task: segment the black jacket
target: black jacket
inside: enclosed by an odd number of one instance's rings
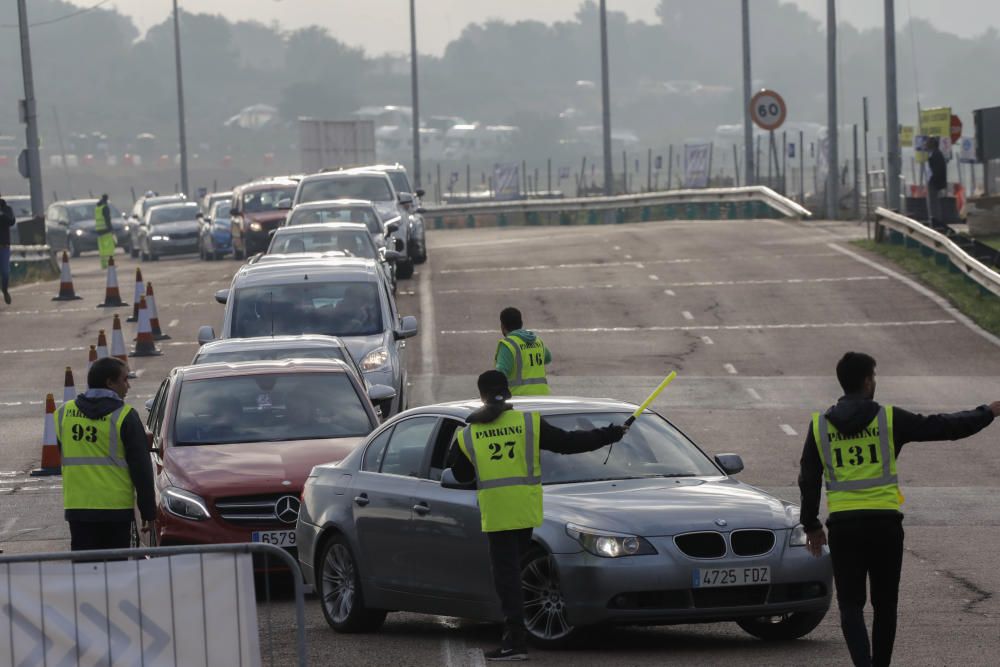
[[[897,407],[893,407],[893,435],[897,459],[904,444],[914,442],[957,440],[971,436],[989,425],[993,420],[993,415],[988,406],[983,405],[973,410],[944,414],[925,415],[915,414]],[[808,532],[822,527],[818,516],[824,471],[821,457],[814,439],[810,421],[800,463],[800,472],[798,480],[801,496],[800,521]],[[824,413],[826,417],[841,433],[856,434],[869,424],[877,416],[880,406],[876,401],[860,395],[845,395]],[[892,515],[901,514],[893,510],[857,510],[833,513],[827,523],[879,515]]]
[[[156,510],[153,474],[145,428],[137,411],[133,408],[122,423],[120,434],[120,441],[123,445],[131,479],[136,491],[136,502],[143,520],[154,520]],[[75,400],[76,407],[88,418],[98,419],[115,411],[123,405],[123,400],[109,396],[91,397],[81,393]],[[133,510],[67,509],[64,511],[65,521],[131,521],[133,517]]]
[[[16,224],[16,217],[12,209],[4,200],[0,199],[0,247],[6,247],[10,245],[10,228]]]
[[[929,182],[929,186],[934,189],[942,189],[947,187],[947,164],[942,152],[936,148],[929,156],[928,163],[931,175]]]
[[[590,430],[565,431],[548,423],[543,417],[540,421],[539,443],[541,449],[560,454],[582,453],[596,450],[620,440],[624,432],[620,426],[611,426]],[[471,462],[455,442],[448,454],[445,465],[451,468],[457,481],[467,483],[475,480],[475,471]],[[502,412],[513,408],[508,404],[489,404],[468,416],[467,420],[468,424],[493,422]]]

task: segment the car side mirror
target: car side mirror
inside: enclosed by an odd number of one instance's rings
[[[203,220],[205,217],[203,213],[202,212],[198,212],[196,215],[196,219],[201,220]]]
[[[400,204],[405,205],[411,205],[414,201],[413,195],[410,193],[404,193],[398,193],[398,200]]]
[[[416,189],[415,192],[416,196],[420,198],[423,198],[425,194],[425,190],[423,189]]]
[[[214,340],[215,340],[215,333],[213,327],[206,325],[204,325],[199,328],[197,339],[198,345],[203,345]]]
[[[475,482],[470,482],[464,483],[457,480],[452,469],[448,468],[442,471],[440,484],[443,488],[465,490],[471,490],[475,489]]]
[[[227,303],[230,290],[227,288],[221,289],[215,292],[214,298],[218,303],[223,305]]]
[[[385,226],[386,234],[393,234],[399,230],[399,222],[390,222]]]
[[[716,462],[723,470],[728,475],[734,475],[744,470],[744,464],[739,454],[732,453],[719,454],[714,457]]]
[[[425,208],[421,206],[416,209],[416,213],[420,214],[424,214],[427,212],[426,208]]]
[[[153,405],[154,399],[150,398],[151,399],[147,399],[144,403],[144,406],[147,411],[151,410]],[[147,432],[147,436],[148,434],[151,438],[151,434]]]
[[[407,256],[403,253],[399,251],[395,250],[385,250],[383,253],[385,260],[391,262],[398,262],[405,261]]]
[[[374,403],[393,399],[397,396],[395,389],[389,386],[381,384],[373,384],[368,389],[368,395],[370,400]]]
[[[275,229],[268,230],[267,237],[269,240],[273,238],[277,230]]]
[[[418,323],[416,317],[412,316],[405,316],[401,318],[400,326],[395,330],[394,335],[397,340],[407,339],[417,335],[418,331]]]
[[[405,251],[405,244],[402,239],[397,238],[394,240],[394,244],[396,251],[401,252],[401,253]]]
[[[290,210],[292,207],[292,201],[289,197],[278,201],[275,207],[280,210]]]

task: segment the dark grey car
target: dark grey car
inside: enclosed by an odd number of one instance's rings
[[[647,411],[614,447],[566,457],[543,451],[544,524],[534,532],[532,549],[522,565],[527,630],[533,641],[550,647],[565,644],[588,626],[600,624],[663,624],[734,621],[749,633],[764,639],[793,639],[807,634],[821,622],[831,602],[832,572],[828,554],[816,559],[808,554],[796,506],[730,477],[744,467],[738,455],[721,454],[711,459],[667,420]],[[444,470],[445,457],[466,417],[481,404],[465,402],[426,406],[399,414],[370,435],[364,444],[339,463],[315,467],[305,485],[297,532],[298,555],[306,580],[315,585],[328,623],[338,631],[375,630],[389,609],[488,620],[501,620],[474,490],[456,483],[450,470]],[[622,423],[635,406],[614,401],[562,397],[514,400],[517,409],[539,410],[550,423],[568,431]]]

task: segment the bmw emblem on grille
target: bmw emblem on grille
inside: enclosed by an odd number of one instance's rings
[[[727,521],[724,519],[719,518],[721,519],[716,519],[714,523],[719,527],[723,527],[727,526]]]
[[[277,518],[282,522],[288,524],[293,524],[296,522],[300,508],[300,503],[299,499],[293,496],[281,496],[275,503],[274,512]]]

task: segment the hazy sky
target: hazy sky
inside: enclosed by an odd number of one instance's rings
[[[182,7],[193,12],[221,13],[232,20],[254,19],[268,24],[275,21],[287,29],[320,24],[334,36],[351,45],[363,47],[369,54],[408,51],[408,0],[179,0]],[[549,22],[571,18],[580,4],[580,0],[417,0],[418,22],[418,48],[423,53],[440,54],[451,39],[455,38],[468,23],[494,18],[510,21],[531,19]],[[906,22],[910,15],[931,20],[942,29],[965,36],[979,34],[989,26],[1000,26],[1000,2],[993,0],[896,0],[897,25]],[[111,0],[119,11],[131,16],[142,31],[164,19],[171,7],[169,0]],[[877,0],[838,0],[839,18],[861,27],[881,26],[883,3]],[[653,21],[658,0],[607,0],[609,9],[625,11],[631,19]],[[825,17],[826,0],[790,0],[818,18]],[[72,0],[76,5],[87,6],[94,4],[93,0]],[[734,12],[739,5],[733,0]]]

